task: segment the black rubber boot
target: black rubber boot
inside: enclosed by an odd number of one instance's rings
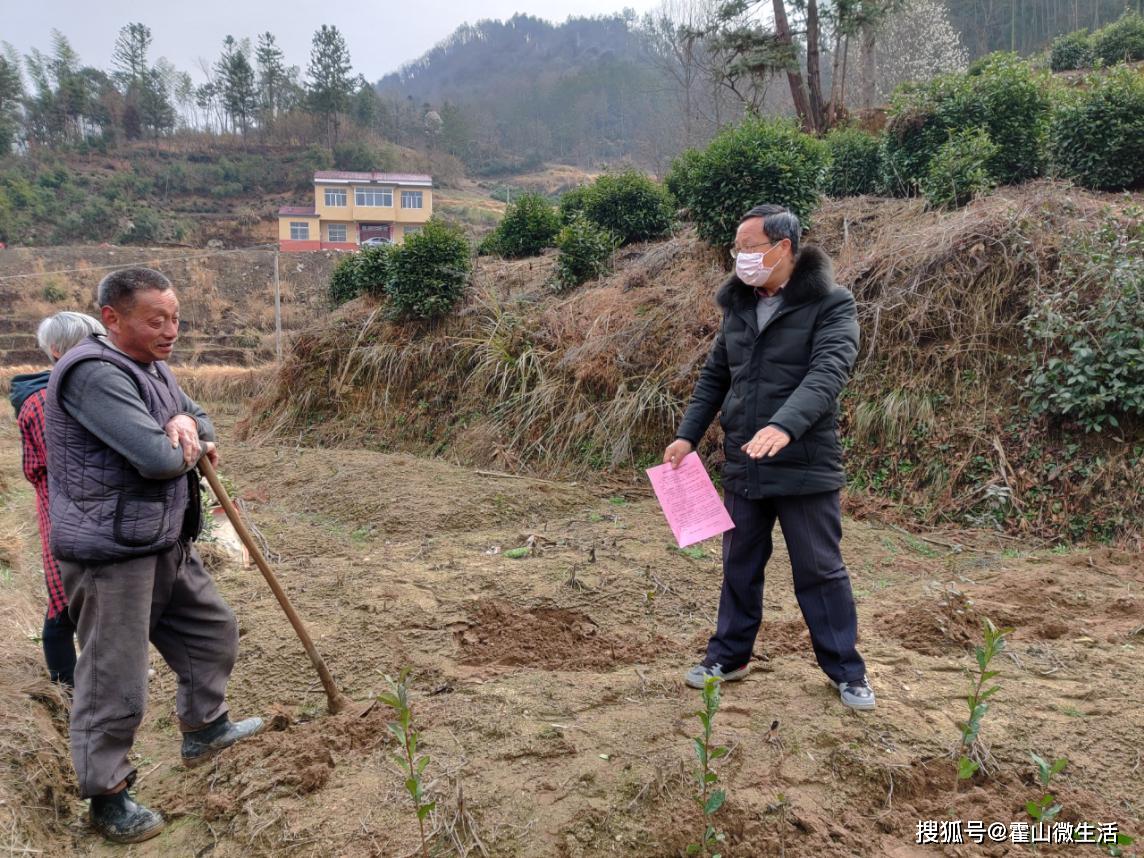
[[[117,843],[130,844],[145,841],[159,834],[165,826],[165,820],[161,814],[135,802],[126,788],[125,789],[113,795],[93,796],[90,801],[90,820],[93,828],[109,840]]]
[[[223,715],[213,723],[199,730],[184,733],[181,754],[183,763],[190,768],[200,765],[237,742],[255,735],[263,729],[263,720],[257,717],[246,719],[239,722],[231,722],[227,715]]]

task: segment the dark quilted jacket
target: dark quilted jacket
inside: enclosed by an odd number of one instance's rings
[[[837,428],[838,399],[856,360],[859,338],[855,300],[849,291],[834,284],[829,258],[817,247],[807,246],[800,253],[790,280],[783,290],[783,303],[761,332],[757,328],[754,290],[734,276],[722,286],[716,298],[724,311],[723,324],[702,371],[677,436],[697,445],[718,411],[725,436],[724,488],[750,498],[811,494],[841,488],[845,482],[840,441]],[[753,461],[741,448],[758,430],[772,423],[789,433],[792,442],[773,457]]]
[[[48,385],[46,414],[51,550],[57,559],[91,563],[112,561],[156,553],[176,544],[182,534],[191,492],[187,475],[167,480],[145,479],[125,458],[86,429],[63,409],[59,396],[68,371],[84,360],[100,360],[112,363],[131,376],[148,411],[161,427],[181,411],[179,386],[164,362],[155,362],[159,377],[150,374],[143,366],[92,337],[67,352],[54,368]]]

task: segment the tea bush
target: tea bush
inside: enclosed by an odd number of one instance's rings
[[[1129,9],[1117,21],[1102,28],[1094,33],[1091,38],[1093,55],[1105,65],[1110,66],[1122,62],[1132,62],[1144,59],[1144,18],[1138,13]]]
[[[484,253],[492,253],[511,258],[534,256],[553,244],[561,226],[560,216],[546,198],[539,194],[526,193],[507,208],[505,215],[496,229],[482,241],[480,250]]]
[[[1119,220],[1109,215],[1096,234],[1083,233],[1075,237],[1072,248],[1063,259],[1059,279],[1060,288],[1036,301],[1024,323],[1031,358],[1025,393],[1035,414],[1046,414],[1073,421],[1087,431],[1100,431],[1107,426],[1117,427],[1125,414],[1144,418],[1144,210],[1134,206]]]
[[[757,204],[774,203],[786,206],[806,224],[819,201],[819,191],[829,158],[826,144],[802,132],[789,120],[749,118],[737,126],[723,131],[697,156],[687,154],[673,181],[696,222],[699,236],[707,242],[718,245],[731,245],[742,215]]]
[[[391,278],[387,289],[392,313],[396,318],[435,319],[448,314],[459,302],[471,270],[471,248],[462,231],[433,217],[419,233],[407,237],[393,253]]]
[[[555,272],[555,286],[558,291],[567,291],[588,280],[599,277],[608,270],[611,256],[618,244],[617,236],[581,215],[573,215],[569,224],[562,229],[557,239],[559,251]]]
[[[1050,51],[1050,67],[1054,72],[1087,68],[1091,67],[1094,56],[1092,42],[1087,30],[1079,30],[1068,34],[1062,34],[1053,40]]]
[[[908,85],[898,89],[892,100],[882,151],[885,186],[893,193],[916,194],[938,150],[956,133],[982,127],[997,147],[987,168],[1000,184],[1014,184],[1042,174],[1045,161],[1045,144],[1050,118],[1050,88],[1046,77],[1014,54],[992,54],[976,62],[967,73],[945,74],[923,85]]]
[[[842,128],[830,132],[825,138],[830,154],[830,163],[827,169],[823,187],[824,192],[830,197],[845,197],[876,193],[880,182],[881,174],[881,151],[879,138],[856,128]]]
[[[1144,72],[1122,65],[1110,72],[1091,74],[1085,86],[1062,97],[1054,113],[1050,138],[1049,155],[1055,173],[1090,188],[1101,190],[1117,190],[1144,185]]]
[[[976,196],[986,192],[995,186],[996,181],[988,167],[996,156],[997,147],[983,129],[971,129],[958,133],[940,148],[930,163],[926,175],[921,183],[921,190],[931,208],[956,208],[964,205]]]
[[[585,193],[583,210],[587,217],[598,225],[614,234],[622,244],[661,237],[670,229],[674,213],[672,201],[665,188],[643,174],[629,169],[621,173],[600,175]]]

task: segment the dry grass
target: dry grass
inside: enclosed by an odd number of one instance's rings
[[[919,201],[866,199],[828,202],[816,215],[814,238],[836,261],[838,281],[852,288],[858,301],[864,342],[844,406],[843,433],[848,436],[855,489],[929,523],[973,523],[1044,536],[1139,533],[1133,510],[1144,512],[1144,497],[1130,476],[1139,463],[1109,438],[1065,438],[1045,422],[1033,425],[1020,405],[1025,362],[1022,318],[1045,291],[1058,288],[1058,258],[1070,236],[1125,200],[1043,181],[1004,190],[955,213],[926,212]],[[348,306],[325,325],[302,336],[266,396],[258,400],[244,429],[252,436],[278,435],[462,456],[469,461],[568,476],[586,469],[642,466],[654,462],[673,433],[718,326],[719,313],[711,297],[726,275],[717,256],[688,232],[672,240],[622,249],[613,274],[560,297],[548,290],[552,256],[520,261],[481,260],[463,310],[433,328],[386,323],[377,305]],[[1099,491],[1127,503],[1113,518],[1084,510]],[[1079,469],[1063,475],[1044,464],[1059,454]],[[702,452],[718,459],[718,429],[711,430]]]
[[[175,367],[175,375],[184,391],[193,399],[200,402],[221,402],[244,403],[249,402],[263,392],[275,374],[277,367],[272,364],[254,367],[225,366]]]
[[[971,383],[1011,372],[1013,356],[1021,353],[1024,339],[1018,323],[1039,294],[1055,282],[1061,246],[1079,223],[1094,219],[1113,198],[1076,190],[1064,184],[1044,181],[999,191],[953,213],[927,212],[919,200],[872,201],[859,207],[846,200],[828,202],[815,218],[818,239],[834,251],[839,279],[851,288],[859,303],[864,340],[858,372],[887,371],[909,381],[909,388],[923,389],[970,371]]]
[[[277,369],[273,364],[258,367],[220,366],[174,367],[174,372],[182,388],[192,399],[202,402],[221,402],[246,403],[262,393]],[[24,364],[4,367],[0,371],[0,394],[7,395],[12,377],[18,374],[36,372],[48,369],[47,365]]]
[[[716,323],[708,289],[697,285],[722,274],[690,235],[678,243],[642,245],[624,251],[629,270],[563,298],[552,296],[545,285],[551,270],[551,258],[517,262],[485,261],[478,267],[470,300],[460,313],[431,328],[387,323],[378,307],[363,303],[332,318],[326,326],[300,337],[272,392],[257,403],[246,430],[250,435],[312,433],[327,441],[385,439],[394,446],[413,449],[443,442],[459,429],[469,429],[469,414],[487,425],[483,459],[559,472],[632,464],[661,439],[682,414],[691,371]],[[638,282],[663,285],[628,289],[633,269],[639,272]],[[677,337],[680,321],[688,335]],[[693,278],[678,276],[689,269]]]

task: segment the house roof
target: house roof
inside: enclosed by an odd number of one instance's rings
[[[421,186],[432,187],[432,176],[424,174],[417,174],[373,172],[329,171],[315,171],[314,176],[314,182],[355,183],[368,183]]]
[[[300,216],[318,216],[314,207],[290,206],[283,206],[278,211],[279,215]]]

